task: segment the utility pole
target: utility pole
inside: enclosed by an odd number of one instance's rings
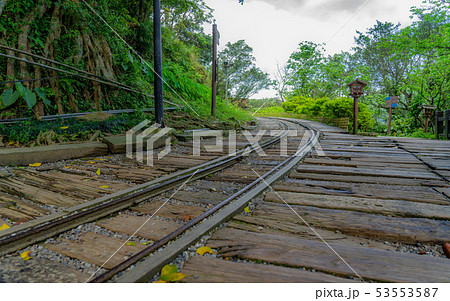
[[[223,63],[224,66],[226,79],[225,88],[226,99],[225,100],[226,106],[228,106],[228,68],[232,66],[231,65],[230,63],[226,61],[226,62]]]
[[[218,39],[218,31],[217,26],[214,22],[213,27],[213,51],[212,72],[212,96],[211,111],[211,115],[215,117],[216,105],[217,82],[217,47],[219,42]]]
[[[155,105],[155,122],[161,125],[161,127],[164,127],[164,117],[163,94],[162,64],[162,57],[161,34],[161,11],[160,0],[153,0],[154,20],[154,68],[155,72],[154,77],[154,83]]]

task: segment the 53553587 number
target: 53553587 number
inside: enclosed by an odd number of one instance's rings
[[[388,297],[395,298],[431,298],[435,297],[438,290],[438,288],[376,288],[376,297],[379,298],[383,297],[384,298],[390,298]]]

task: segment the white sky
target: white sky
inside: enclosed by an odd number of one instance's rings
[[[277,68],[277,61],[282,66],[301,41],[311,41],[317,43],[323,43],[329,41],[325,47],[327,54],[332,54],[350,50],[354,44],[354,38],[357,30],[363,32],[374,25],[377,21],[399,23],[403,26],[411,25],[410,12],[410,6],[420,6],[422,0],[263,0],[245,0],[245,5],[240,5],[238,0],[205,0],[206,4],[214,10],[214,15],[221,35],[219,52],[227,42],[233,43],[243,38],[248,45],[252,47],[259,67],[274,78]],[[275,97],[276,92],[265,90],[252,98]],[[209,25],[205,28],[205,32],[211,32]],[[361,6],[363,7],[356,13]]]

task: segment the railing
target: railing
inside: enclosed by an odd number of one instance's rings
[[[436,138],[438,139],[442,137],[445,139],[450,139],[450,110],[445,110],[447,111],[436,111],[436,116],[435,120],[436,124]]]

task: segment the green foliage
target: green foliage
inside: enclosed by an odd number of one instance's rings
[[[259,109],[261,109],[271,107],[276,107],[276,106],[280,107],[281,105],[281,100],[274,98],[272,99],[250,99],[247,101],[248,109],[253,112]]]
[[[346,97],[342,97],[333,99],[325,98],[310,98],[302,96],[295,96],[289,101],[282,104],[283,109],[287,112],[291,112],[300,115],[333,118],[353,118],[353,99]],[[372,117],[372,112],[366,104],[360,102],[358,116],[359,120],[358,129],[364,131],[370,130],[374,125],[374,121]]]
[[[235,43],[227,43],[225,49],[218,54],[219,63],[223,65],[223,63],[228,62],[229,66],[227,71],[222,68],[219,69],[218,80],[218,92],[221,97],[225,99],[225,90],[227,78],[228,78],[228,96],[234,100],[242,100],[250,98],[261,90],[269,88],[272,84],[269,75],[258,68],[255,63],[255,59],[253,55],[253,50],[250,46],[246,44],[244,40],[240,40]]]
[[[353,118],[353,107],[354,103],[353,99],[345,97],[333,99],[331,100],[325,101],[321,107],[321,112],[322,116],[334,118]],[[374,125],[374,121],[372,117],[373,114],[370,110],[367,105],[363,103],[359,103],[358,118],[358,130],[365,132],[371,130]],[[352,123],[350,126],[352,130]]]
[[[388,115],[384,100],[388,96],[400,96],[399,108],[394,110],[394,132],[403,135],[417,133],[422,126],[420,121],[422,105],[435,105],[438,110],[450,109],[450,46],[450,5],[449,1],[433,0],[424,0],[422,6],[411,8],[413,24],[403,28],[398,24],[379,21],[365,32],[358,32],[355,38],[356,46],[351,52],[345,52],[331,56],[326,56],[321,45],[306,41],[300,43],[298,49],[292,53],[285,67],[279,68],[278,91],[281,97],[289,100],[282,106],[290,112],[317,114],[323,107],[315,101],[304,102],[300,97],[318,99],[325,97],[333,100],[348,95],[347,84],[357,78],[361,79],[369,83],[365,90],[365,95],[360,98],[360,107],[364,128],[372,128],[380,132],[386,132]],[[348,115],[350,104],[337,100],[326,104],[327,113],[322,111],[322,115]],[[372,112],[373,116],[369,118],[368,112]],[[365,106],[369,109],[366,113]]]
[[[132,52],[123,40],[119,39],[109,27],[81,1],[52,0],[18,0],[8,1],[0,19],[0,39],[9,46],[17,48],[19,36],[27,29],[29,49],[25,50],[48,57],[80,69],[113,79],[149,94],[153,94],[153,38],[152,5],[151,1],[135,0],[112,0],[86,1],[125,41],[140,53],[142,60]],[[211,36],[204,32],[204,24],[212,21],[212,11],[203,0],[161,0],[162,12],[163,71],[165,98],[184,106],[186,111],[193,116],[197,114],[189,106],[204,118],[209,118],[211,93],[209,68],[211,61]],[[56,91],[49,81],[42,81],[38,85],[33,82],[17,85],[12,89],[5,89],[0,98],[1,115],[11,117],[30,117],[38,108],[37,101],[41,99],[45,106],[45,115],[56,114],[61,110],[65,113],[96,110],[94,103],[95,96],[99,97],[98,102],[101,110],[144,108],[154,107],[153,100],[139,94],[127,92],[101,84],[100,91],[93,86],[93,82],[73,77],[53,80],[60,91]],[[226,107],[219,102],[217,118],[244,121],[250,119],[247,114],[233,105]],[[0,81],[5,79],[7,59],[0,58]],[[14,65],[14,78],[6,78],[14,81],[22,71],[18,63]],[[40,68],[41,77],[54,76],[53,72]],[[32,77],[36,71],[30,64],[26,70]],[[31,16],[37,16],[42,11],[42,17],[34,18],[28,25],[26,21]],[[60,106],[55,102],[60,94]],[[60,11],[54,18],[54,11]],[[28,139],[19,137],[22,142]],[[51,35],[55,35],[54,42]]]
[[[267,107],[263,108],[258,111],[257,112],[258,115],[263,116],[274,116],[278,114],[283,113],[285,112],[283,108],[279,106],[270,106],[272,107]]]
[[[104,133],[119,134],[125,132],[140,122],[144,121],[146,119],[151,119],[151,116],[141,113],[134,113],[132,114],[122,114],[104,121],[98,122],[85,121],[74,119],[65,119],[50,121],[39,121],[34,119],[14,124],[0,124],[0,135],[4,136],[7,141],[18,141],[22,144],[28,144],[34,140],[41,133],[49,131],[53,131],[57,134],[67,138],[70,140],[76,140],[80,138],[80,134],[86,135],[99,130]],[[69,127],[66,129],[61,129],[61,127]]]
[[[1,100],[0,109],[3,109],[8,107],[15,103],[19,98],[19,92],[17,91],[14,92],[13,89],[7,89],[2,95]]]

